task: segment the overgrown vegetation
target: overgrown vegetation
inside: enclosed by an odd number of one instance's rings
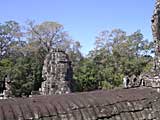
[[[133,74],[138,75],[149,70],[152,65],[152,60],[151,53],[153,50],[153,43],[148,41],[149,40],[144,40],[143,36],[139,30],[130,35],[127,35],[126,32],[119,29],[117,29],[110,31],[103,31],[99,33],[95,39],[95,48],[90,51],[88,55],[84,57],[80,51],[81,45],[78,41],[74,41],[63,28],[59,23],[47,21],[40,24],[34,24],[34,22],[30,21],[23,27],[15,21],[8,21],[0,25],[0,78],[1,84],[0,89],[1,93],[4,88],[3,83],[7,76],[11,81],[11,89],[14,96],[20,96],[24,95],[28,96],[33,90],[38,90],[43,80],[42,77],[42,69],[44,58],[51,48],[57,48],[55,47],[63,48],[67,52],[69,56],[72,61],[74,74],[74,79],[76,83],[76,91],[88,91],[98,89],[108,89],[120,86],[122,83],[122,79],[125,74]]]

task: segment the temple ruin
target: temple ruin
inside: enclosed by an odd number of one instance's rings
[[[43,73],[43,77],[45,81],[42,84],[40,91],[42,95],[38,96],[34,96],[29,98],[13,98],[4,100],[0,100],[0,120],[160,120],[160,93],[154,89],[160,90],[160,79],[159,75],[160,69],[160,0],[157,0],[154,12],[152,19],[152,25],[153,37],[155,44],[155,50],[154,67],[153,76],[147,75],[141,76],[143,77],[139,79],[144,79],[145,83],[144,87],[139,87],[139,80],[136,81],[138,82],[133,84],[138,87],[127,89],[117,88],[117,89],[105,91],[106,90],[100,90],[91,92],[75,93],[71,93],[72,89],[72,84],[71,86],[72,78],[72,70],[71,63],[68,58],[67,54],[63,50],[57,49],[52,49],[46,57],[44,62]],[[68,94],[58,95],[63,93],[70,93]]]

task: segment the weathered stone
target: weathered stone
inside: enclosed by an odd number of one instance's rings
[[[71,62],[68,57],[68,56],[63,50],[59,49],[52,49],[46,57],[45,61],[44,59],[44,64],[42,72],[42,77],[43,77],[45,81],[43,82],[42,83],[41,88],[40,90],[42,95],[60,94],[66,93],[70,93],[72,90],[71,86],[72,82],[72,71]]]
[[[151,22],[152,20],[152,31],[153,37],[155,44],[155,57],[154,61],[155,65],[154,64],[154,69],[156,72],[160,72],[160,0],[156,0],[156,3],[154,11],[152,18]]]
[[[15,98],[3,100],[0,100],[0,120],[57,120],[150,120],[160,120],[160,94],[155,91],[155,90],[147,88],[136,88],[134,89],[118,89],[106,91],[99,91],[79,93],[75,93],[59,95],[41,96],[36,96],[28,98]],[[76,105],[73,108],[73,103]]]

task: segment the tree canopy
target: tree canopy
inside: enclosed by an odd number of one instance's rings
[[[28,96],[31,94],[31,91],[37,91],[40,87],[43,80],[42,75],[42,70],[44,59],[47,53],[53,48],[60,48],[65,50],[69,57],[72,62],[76,91],[87,91],[99,89],[109,89],[120,86],[122,83],[122,79],[125,74],[133,75],[132,74],[138,75],[149,70],[152,65],[152,58],[151,53],[153,50],[153,43],[147,40],[144,40],[142,33],[138,30],[135,32],[129,35],[124,31],[120,29],[115,29],[111,31],[104,30],[99,33],[95,38],[95,47],[89,52],[87,56],[83,56],[80,50],[81,46],[80,42],[74,40],[70,37],[68,32],[64,29],[63,25],[53,21],[46,21],[42,23],[37,24],[30,20],[23,28],[18,22],[14,21],[9,21],[0,24],[0,84],[0,92],[2,92],[4,88],[4,82],[7,76],[11,81],[11,88],[13,96],[19,97],[23,95]]]

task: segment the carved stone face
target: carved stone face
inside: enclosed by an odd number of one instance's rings
[[[58,50],[53,50],[46,56],[46,60],[45,58],[42,74],[43,79],[44,77],[45,83],[43,84],[47,84],[48,88],[50,93],[57,93],[55,94],[63,93],[67,93],[64,91],[70,91],[69,88],[69,84],[72,79],[72,71],[71,62],[69,60],[68,56],[64,51]]]
[[[158,65],[159,58],[160,46],[159,48],[160,44],[160,0],[157,0],[156,3],[153,15],[151,20],[152,24],[152,32],[155,45],[155,57],[156,55],[155,64],[156,68],[158,68],[157,64]]]

